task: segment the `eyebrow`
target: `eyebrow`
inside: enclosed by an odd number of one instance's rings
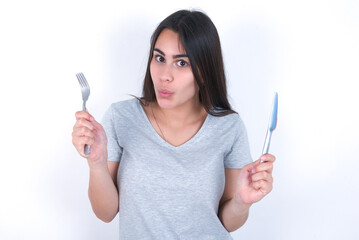
[[[179,55],[174,55],[173,58],[180,58],[184,57],[188,58],[187,54],[177,54]],[[164,56],[166,56],[164,52],[157,48],[154,48],[154,51],[156,51],[163,55]]]

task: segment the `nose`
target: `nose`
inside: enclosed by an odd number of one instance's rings
[[[167,64],[163,66],[161,70],[162,70],[160,74],[160,79],[161,81],[172,82],[174,78],[173,73],[173,67],[169,64]]]

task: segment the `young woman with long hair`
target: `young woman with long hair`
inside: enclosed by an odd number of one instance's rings
[[[231,107],[227,97],[227,90],[220,41],[216,28],[208,16],[202,12],[182,10],[172,14],[162,21],[152,35],[149,55],[142,96],[112,104],[105,114],[100,125],[88,111],[77,112],[73,135],[73,143],[80,155],[87,159],[90,170],[89,195],[93,210],[98,218],[109,223],[119,212],[120,239],[232,239],[229,233],[241,227],[247,220],[250,206],[261,199],[271,191],[274,156],[267,153],[253,163],[251,158],[246,130],[241,118]],[[84,144],[91,145],[91,152],[88,156],[84,154]]]

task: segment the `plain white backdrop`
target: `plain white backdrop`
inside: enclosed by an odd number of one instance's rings
[[[98,121],[112,102],[129,98],[129,94],[140,95],[151,35],[158,23],[172,12],[181,9],[198,9],[206,12],[216,25],[221,38],[231,103],[243,118],[247,128],[253,158],[257,159],[261,153],[274,90],[279,93],[279,105],[278,126],[272,137],[271,151],[277,158],[274,173],[274,189],[268,196],[252,207],[246,224],[231,235],[236,239],[282,239],[287,240],[316,239],[358,239],[359,191],[357,176],[359,165],[358,148],[359,124],[359,13],[359,2],[351,0],[322,1],[318,0],[290,1],[281,0],[269,1],[250,0],[236,1],[142,1],[44,1],[1,1],[0,6],[0,110],[1,149],[0,184],[0,239],[118,239],[118,218],[106,225],[94,216],[87,196],[88,180],[88,163],[78,155],[71,143],[71,133],[75,120],[74,113],[82,107],[81,90],[74,74],[83,71],[92,89],[87,107]]]

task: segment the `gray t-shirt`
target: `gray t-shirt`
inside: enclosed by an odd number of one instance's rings
[[[108,140],[108,161],[120,161],[117,179],[119,191],[119,215],[120,239],[132,240],[151,239],[220,240],[233,239],[218,218],[218,212],[219,202],[223,194],[225,183],[224,168],[241,168],[252,161],[246,131],[242,121],[238,114],[231,114],[221,117],[216,117],[209,114],[198,133],[184,144],[176,147],[163,140],[157,133],[151,124],[139,101],[135,98],[112,104],[103,117],[102,124],[106,132]]]

